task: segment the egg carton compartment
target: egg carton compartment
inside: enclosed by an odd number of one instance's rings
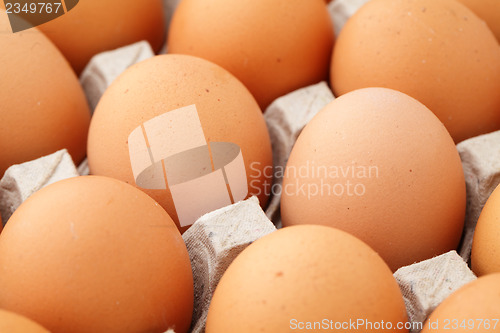
[[[500,131],[465,140],[457,145],[465,175],[467,200],[465,222],[462,240],[459,248],[431,259],[400,268],[394,274],[403,295],[410,321],[423,323],[434,309],[453,292],[477,278],[468,266],[474,230],[481,211],[490,195],[500,182],[500,161],[493,153],[500,144]],[[222,275],[230,264],[249,244],[281,227],[280,208],[280,194],[275,192],[270,200],[267,208],[264,212],[259,205],[258,199],[254,197],[217,210],[202,216],[183,235],[189,254],[193,270],[195,299],[191,332],[204,332],[210,300]],[[294,143],[304,127],[320,110],[335,98],[325,81],[300,89],[277,99],[269,106],[264,114],[272,144],[274,166],[284,168]],[[0,212],[4,225],[20,204],[36,191],[58,180],[90,174],[86,161],[76,168],[66,150],[62,150],[36,160],[9,167],[0,182]],[[89,104],[93,110],[106,89],[121,73],[134,64],[154,56],[151,46],[143,41],[128,46],[96,55],[81,74],[80,81],[85,91]],[[336,0],[328,5],[337,35],[346,21],[366,0]],[[179,0],[165,0],[166,15],[169,19]],[[282,179],[274,178],[273,187],[280,188]],[[420,332],[416,328],[411,332]]]

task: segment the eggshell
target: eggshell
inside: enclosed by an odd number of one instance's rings
[[[331,80],[335,95],[339,96],[356,89],[368,87],[383,87],[395,89],[416,98],[434,112],[445,125],[456,143],[468,138],[500,129],[500,47],[492,32],[475,14],[463,5],[453,0],[374,0],[369,2],[353,15],[341,32],[336,44],[332,61]]]
[[[500,2],[497,0],[457,0],[465,5],[470,9],[480,18],[485,21],[488,26],[492,31],[499,42],[500,42]]]
[[[437,307],[425,323],[422,333],[437,332],[473,332],[477,333],[496,332],[500,332],[500,324],[498,319],[500,304],[500,274],[493,274],[488,276],[482,277],[464,286],[455,292]]]
[[[492,273],[500,273],[500,226],[499,222],[500,216],[500,189],[498,186],[492,193],[482,211],[475,229],[472,247],[471,260],[472,268],[475,274],[479,276]]]
[[[50,333],[38,324],[29,319],[14,313],[6,311],[0,309],[0,332],[7,333]]]
[[[80,0],[78,4],[64,15],[40,26],[40,30],[46,34],[63,53],[78,74],[82,71],[91,58],[98,53],[134,43],[146,39],[157,53],[164,43],[165,31],[162,0],[139,1],[135,0]]]
[[[85,155],[87,135],[90,119],[90,112],[82,89],[77,78],[64,58],[53,44],[41,33],[36,29],[12,34],[7,14],[0,9],[0,65],[0,100],[1,110],[0,133],[0,178],[9,166],[38,158],[64,148],[68,149],[76,163],[81,162]]]
[[[352,92],[338,98],[319,112],[303,130],[292,151],[285,171],[281,203],[283,226],[302,224],[321,224],[339,228],[355,235],[375,249],[394,271],[399,267],[430,258],[456,248],[462,232],[465,210],[465,183],[461,162],[454,143],[443,125],[425,106],[405,94],[385,88],[367,88]]]
[[[187,332],[190,324],[193,302],[193,281],[189,257],[184,242],[168,214],[152,199],[137,189],[120,181],[103,177],[88,176],[68,179],[49,185],[28,198],[13,214],[0,237],[0,308],[19,313],[35,320],[53,332],[163,332],[173,327],[176,332]]]
[[[258,195],[262,207],[266,207],[272,176],[272,158],[271,147],[266,125],[261,112],[255,100],[245,87],[229,73],[220,67],[202,59],[184,55],[162,55],[145,61],[131,67],[116,80],[105,93],[97,107],[90,128],[88,146],[88,160],[91,173],[116,178],[135,185],[128,145],[128,139],[131,132],[143,123],[157,116],[191,105],[196,107],[206,142],[227,142],[237,144],[242,152],[248,184],[248,195]],[[167,190],[159,189],[142,189],[163,206],[178,225],[179,221],[169,186]],[[179,143],[166,142],[165,147],[175,149]],[[193,205],[202,204],[194,200]],[[183,232],[188,227],[181,227]]]
[[[277,333],[297,330],[304,325],[300,331],[306,331],[307,322],[318,322],[329,325],[322,329],[334,331],[335,323],[343,323],[360,319],[374,323],[383,321],[396,327],[397,323],[406,324],[407,317],[404,301],[398,286],[390,270],[380,257],[364,243],[352,236],[339,230],[322,226],[297,226],[278,230],[256,241],[243,251],[231,264],[219,282],[210,305],[206,328],[206,333],[221,332],[270,332]],[[336,328],[343,332],[375,332],[376,330],[349,327],[342,329]],[[408,330],[384,329],[383,332]],[[315,332],[321,331],[317,326]]]
[[[207,59],[225,68],[243,82],[255,97],[263,111],[275,99],[289,92],[308,85],[316,83],[327,78],[329,69],[329,62],[333,45],[333,27],[324,0],[242,0],[238,1],[226,0],[212,0],[208,3],[204,0],[182,0],[174,14],[169,30],[169,52],[194,55]]]

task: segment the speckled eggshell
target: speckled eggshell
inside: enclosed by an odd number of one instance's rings
[[[3,310],[0,310],[0,332],[5,333],[48,333],[50,332],[38,324],[29,319],[15,313]]]
[[[492,31],[500,43],[500,1],[496,0],[458,0],[465,5],[470,9],[480,18],[485,21],[488,26]]]
[[[222,66],[244,83],[257,100],[263,111],[274,99],[299,88],[325,80],[328,76],[330,59],[334,40],[332,23],[324,0],[210,0],[182,0],[174,14],[169,30],[169,52],[194,55],[204,58]]]
[[[342,30],[336,44],[332,60],[331,81],[336,97],[357,89],[368,87],[383,87],[395,89],[416,98],[434,112],[445,125],[456,143],[468,138],[500,129],[500,45],[486,24],[464,5],[454,0],[374,0],[369,2],[353,15]]]
[[[4,11],[0,10],[0,121],[0,179],[9,166],[38,158],[55,152],[64,148],[68,149],[75,163],[80,163],[85,156],[87,135],[90,119],[90,113],[85,96],[77,78],[68,63],[54,45],[40,32],[35,28],[25,32],[12,33],[7,15]]]
[[[403,298],[395,280],[386,264],[371,248],[351,235],[336,229],[322,226],[296,226],[276,231],[256,241],[243,251],[232,263],[224,274],[217,287],[210,305],[206,327],[206,333],[236,332],[241,333],[266,332],[278,333],[296,331],[304,332],[308,331],[319,332],[318,326],[315,330],[305,329],[307,322],[319,322],[323,324],[342,323],[361,319],[372,322],[390,322],[395,329],[397,323],[406,323],[407,316]],[[376,332],[365,328],[353,329],[337,327],[337,331],[348,332]],[[409,332],[405,329],[400,330],[392,329],[385,332]],[[327,326],[325,331],[335,331]]]
[[[190,325],[193,306],[193,280],[189,256],[180,234],[168,214],[150,197],[133,187],[115,179],[95,176],[86,176],[64,180],[45,187],[28,198],[13,214],[0,237],[0,308],[15,312],[33,319],[54,333],[63,332],[154,332],[161,333],[172,327],[179,333],[186,333]]]
[[[472,247],[471,260],[472,268],[475,274],[479,276],[492,273],[500,273],[500,188],[497,187],[488,200],[482,211],[476,226]]]
[[[499,314],[500,304],[500,274],[494,274],[482,277],[474,281],[467,284],[455,292],[441,303],[433,312],[425,323],[422,333],[443,333],[447,332],[462,333],[468,332],[483,333],[500,332]]]
[[[91,123],[88,145],[88,159],[91,173],[116,178],[135,185],[128,145],[128,137],[132,131],[146,121],[170,111],[195,104],[206,142],[227,142],[236,144],[240,147],[246,170],[249,195],[257,195],[263,208],[267,205],[272,177],[272,154],[268,131],[260,108],[250,93],[237,79],[224,69],[203,59],[184,55],[161,55],[133,66],[123,73],[107,90],[98,105]],[[170,190],[155,189],[142,189],[163,206],[176,223],[179,222]],[[181,227],[183,232],[188,227]]]
[[[321,224],[339,228],[356,236],[375,249],[394,271],[402,266],[430,258],[456,248],[459,242],[464,222],[465,204],[465,183],[461,162],[455,145],[442,123],[421,103],[405,94],[385,88],[365,88],[344,95],[332,102],[316,115],[301,133],[292,151],[285,171],[281,204],[281,213],[284,226],[303,224]]]
[[[48,36],[67,58],[75,71],[79,74],[94,55],[103,52],[144,40],[148,41],[156,52],[160,51],[165,39],[165,27],[162,0],[149,0],[145,1],[129,0],[80,0],[76,6],[64,15],[40,26],[40,30]]]

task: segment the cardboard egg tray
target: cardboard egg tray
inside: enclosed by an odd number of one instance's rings
[[[500,145],[500,131],[466,140],[457,145],[464,169],[467,191],[467,203],[465,225],[462,242],[458,249],[432,259],[401,268],[394,274],[404,297],[410,321],[423,323],[430,314],[443,300],[460,287],[476,278],[468,266],[474,229],[480,213],[488,198],[500,181],[500,161],[493,153]],[[191,332],[204,332],[208,308],[213,293],[224,271],[239,253],[252,242],[282,226],[279,211],[280,195],[273,195],[265,212],[260,207],[257,198],[253,197],[207,214],[198,219],[183,235],[190,256],[194,279],[194,308]],[[302,129],[323,107],[335,98],[325,81],[315,85],[303,88],[277,99],[269,106],[264,115],[272,142],[274,165],[284,168],[294,143]],[[90,173],[86,161],[76,168],[68,153],[63,150],[36,160],[10,167],[0,182],[0,210],[3,222],[7,221],[17,207],[32,194],[43,187],[60,180]],[[113,51],[105,52],[95,56],[81,75],[80,79],[92,111],[106,89],[116,77],[133,64],[154,56],[152,49],[147,42],[140,42]],[[335,32],[339,32],[346,21],[366,0],[337,0],[328,5],[335,25]],[[170,18],[178,0],[165,0],[166,18]],[[279,186],[282,179],[274,179],[274,186]]]

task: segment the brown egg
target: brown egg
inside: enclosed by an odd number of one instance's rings
[[[497,187],[488,200],[482,211],[476,226],[472,247],[471,262],[474,273],[479,276],[492,273],[500,273],[500,227],[499,223],[500,215],[500,187]]]
[[[135,188],[120,181],[104,177],[89,176],[72,178],[50,185],[35,193],[14,212],[0,237],[0,308],[19,313],[35,320],[53,332],[165,332],[169,327],[180,333],[187,332],[190,324],[193,302],[193,282],[190,261],[185,245],[174,223],[165,211],[151,198]]]
[[[499,312],[500,306],[500,274],[487,275],[467,284],[455,292],[436,308],[425,323],[422,333],[439,332],[452,332],[456,333],[465,332],[483,333],[492,332],[500,332]]]
[[[162,0],[139,1],[135,0],[80,0],[76,6],[64,15],[40,26],[40,30],[48,36],[67,58],[75,71],[79,74],[94,55],[101,52],[113,49],[146,39],[157,53],[160,50],[165,38],[165,30]]]
[[[465,5],[470,9],[480,18],[485,21],[496,37],[500,43],[500,1],[496,0],[458,0]]]
[[[50,333],[48,331],[38,324],[29,319],[14,313],[6,311],[0,309],[0,332],[5,333]]]
[[[320,224],[335,227],[353,234],[375,249],[394,271],[400,267],[432,257],[456,248],[462,232],[465,209],[465,183],[461,162],[454,143],[443,125],[425,106],[405,94],[385,88],[366,88],[349,93],[333,101],[314,117],[301,133],[291,153],[284,176],[281,204],[281,213],[284,226],[303,224]]]
[[[169,30],[169,52],[194,55],[207,59],[225,68],[245,84],[250,91],[254,95],[263,111],[274,99],[301,87],[316,83],[327,78],[331,53],[333,45],[333,27],[324,0],[242,0],[238,1],[226,0],[212,0],[208,3],[204,0],[182,0],[174,14]]]
[[[404,301],[398,286],[390,270],[380,257],[364,243],[352,236],[339,230],[322,226],[296,226],[279,230],[258,240],[242,252],[233,262],[224,274],[217,287],[210,305],[206,327],[206,333],[235,332],[239,333],[309,331],[376,332],[378,329],[369,329],[368,322],[373,326],[384,321],[385,326],[380,326],[381,331],[388,332],[396,331],[407,332],[404,328],[407,318]],[[359,318],[365,322],[355,327],[348,322],[357,322]]]
[[[38,158],[64,148],[68,149],[76,164],[81,162],[85,156],[87,133],[90,120],[90,112],[84,94],[76,76],[67,62],[54,45],[41,33],[36,29],[12,34],[7,14],[0,9],[0,65],[0,100],[1,110],[0,133],[0,178],[9,166]]]
[[[115,81],[105,93],[98,105],[91,123],[88,145],[88,159],[91,173],[116,178],[138,186],[160,203],[183,231],[204,213],[231,203],[228,199],[220,201],[222,195],[227,195],[227,188],[223,178],[218,178],[222,183],[207,184],[197,176],[217,177],[213,172],[220,172],[221,167],[211,163],[209,150],[183,161],[183,152],[193,152],[192,148],[197,146],[201,149],[218,142],[233,144],[235,149],[241,152],[238,169],[234,174],[242,180],[239,198],[233,190],[233,201],[243,200],[247,195],[257,195],[263,208],[267,204],[272,176],[272,153],[266,125],[256,101],[244,86],[228,72],[216,65],[202,59],[184,55],[162,55],[142,62],[130,68]],[[148,184],[148,178],[141,181],[139,177],[153,177],[145,172],[138,176],[135,169],[141,170],[154,164],[159,168],[158,174],[159,184]],[[170,159],[179,158],[176,172],[183,181],[170,179],[172,173],[162,168],[168,168],[166,157],[173,155]],[[136,140],[129,139],[136,134],[141,137],[145,163],[139,162]],[[184,183],[193,185],[190,191],[179,192],[176,187],[176,197],[172,196],[173,185]],[[190,221],[180,221],[179,214],[192,216]],[[147,123],[158,128],[154,131],[144,127]],[[199,210],[208,204],[210,209]],[[162,124],[161,118],[168,119]],[[195,176],[189,177],[194,173],[200,173]],[[206,162],[201,160],[206,155]],[[228,160],[232,158],[229,151]],[[169,182],[164,178],[165,173]]]
[[[331,80],[334,91],[337,96],[359,88],[372,87],[387,87],[403,92],[417,99],[428,107],[445,125],[456,143],[468,138],[500,129],[500,47],[493,34],[481,20],[465,6],[453,0],[372,0],[353,15],[342,30],[337,42],[332,60]]]

